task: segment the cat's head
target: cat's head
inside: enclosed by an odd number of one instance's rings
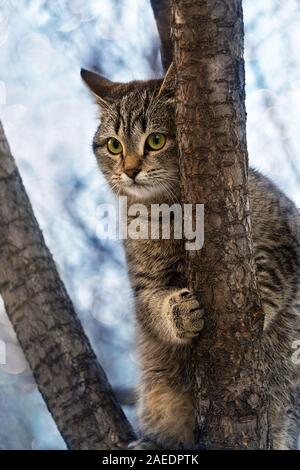
[[[179,194],[178,159],[178,151],[176,142],[174,96],[175,82],[173,67],[171,66],[164,79],[144,81],[136,81],[125,84],[112,82],[93,72],[82,70],[81,74],[83,79],[92,91],[101,109],[101,123],[95,135],[93,145],[95,154],[101,169],[115,193],[119,195],[127,195],[138,201],[157,200],[163,201],[176,200]]]

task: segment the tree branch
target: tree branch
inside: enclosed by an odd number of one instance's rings
[[[151,0],[151,3],[160,37],[161,43],[161,52],[162,64],[165,71],[167,70],[171,63],[173,58],[173,44],[171,38],[171,0]]]
[[[263,319],[258,292],[254,265],[247,183],[248,161],[247,155],[243,47],[243,17],[241,0],[172,0],[175,50],[174,57],[178,80],[176,117],[178,142],[180,149],[180,164],[182,201],[194,204],[205,203],[205,240],[203,250],[187,252],[187,273],[189,284],[199,296],[199,300],[207,312],[206,325],[195,348],[194,359],[197,387],[198,440],[201,447],[207,448],[248,449],[268,447],[268,421],[264,380],[261,370],[261,342]]]
[[[33,373],[40,391],[69,449],[123,449],[134,437],[132,430],[115,398],[104,372],[98,362],[74,310],[72,303],[58,274],[55,264],[36,221],[29,201],[0,123],[0,281],[0,290],[8,314]]]

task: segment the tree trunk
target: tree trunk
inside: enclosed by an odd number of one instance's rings
[[[250,449],[269,448],[269,430],[266,397],[261,369],[261,349],[260,344],[264,319],[261,311],[254,267],[247,185],[248,162],[246,140],[246,124],[243,46],[243,17],[241,0],[172,0],[173,20],[174,58],[178,81],[176,118],[180,160],[182,203],[205,204],[205,238],[203,250],[187,252],[187,274],[189,285],[196,293],[206,312],[206,325],[195,347],[193,360],[195,369],[197,394],[197,437],[200,448]]]
[[[75,312],[64,286],[60,279],[53,260],[39,228],[0,123],[0,291],[5,303],[6,310],[34,375],[39,389],[69,449],[123,449],[134,437],[131,428],[114,396],[104,372],[98,363]]]

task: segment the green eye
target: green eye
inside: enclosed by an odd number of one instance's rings
[[[117,139],[110,137],[107,141],[107,147],[110,153],[117,155],[121,153],[122,153],[123,149],[122,145]]]
[[[151,133],[147,139],[146,143],[149,149],[154,150],[159,150],[163,148],[166,142],[166,137],[164,134],[160,133],[153,133],[152,135]]]

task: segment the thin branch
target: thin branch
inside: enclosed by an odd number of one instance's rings
[[[137,391],[133,389],[120,388],[118,389],[114,389],[115,396],[122,405],[131,406],[136,406],[137,404]]]
[[[162,64],[165,71],[167,70],[171,63],[173,58],[173,44],[171,38],[171,4],[170,0],[151,0],[151,3],[160,37],[161,41],[161,52]]]

